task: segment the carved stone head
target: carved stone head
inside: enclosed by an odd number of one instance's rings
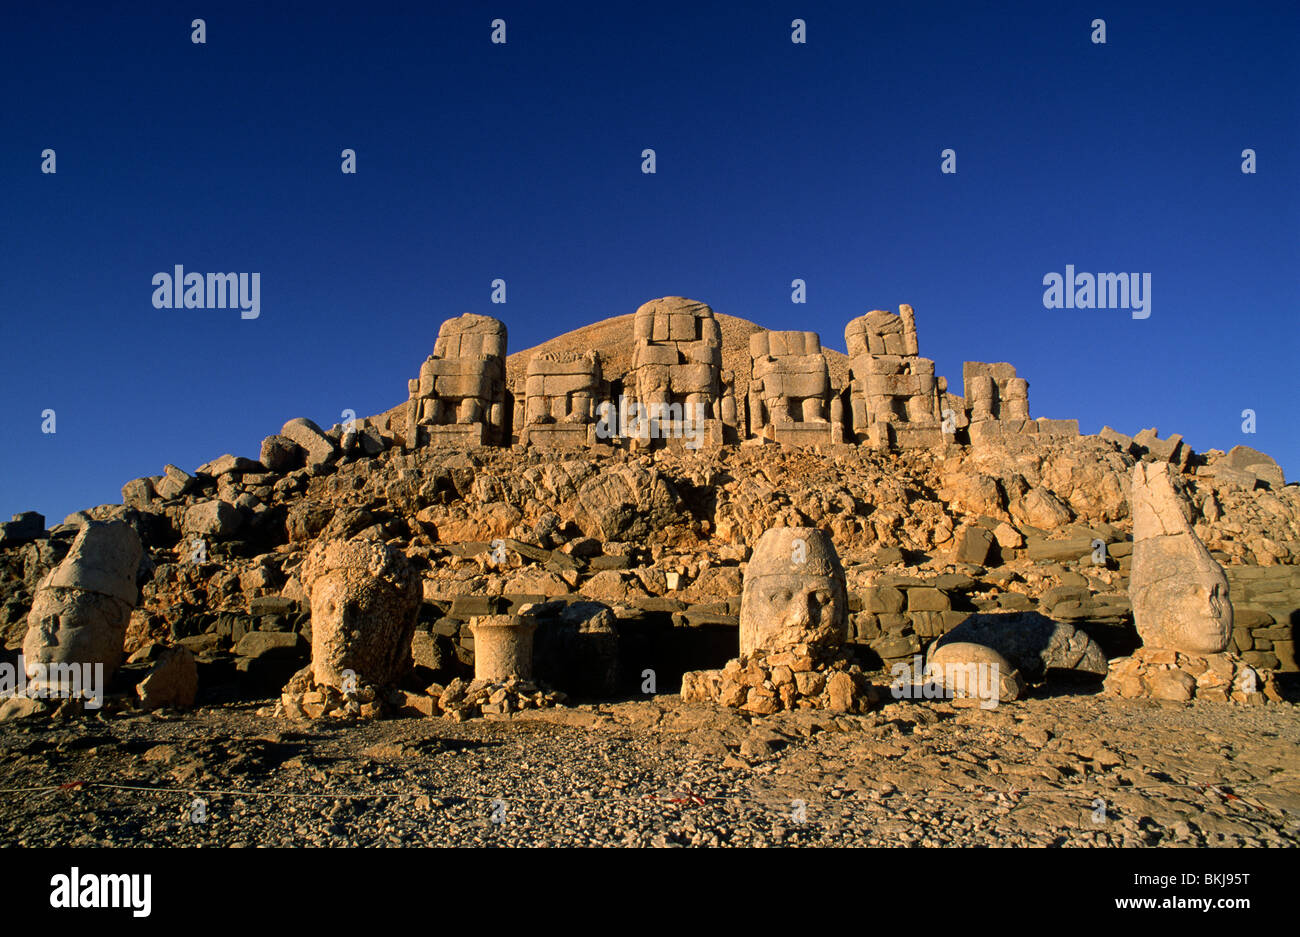
[[[1130,587],[1135,623],[1144,645],[1200,654],[1220,653],[1227,648],[1233,625],[1233,612],[1226,575],[1194,533],[1187,518],[1184,500],[1173,486],[1173,467],[1164,463],[1140,463],[1134,468],[1132,494],[1134,542]]]
[[[847,637],[848,609],[845,576],[830,536],[815,528],[774,528],[765,532],[755,547],[744,577],[740,621],[740,654],[744,656],[758,649],[778,650],[802,643],[826,647],[842,644]]]
[[[302,566],[300,577],[311,603],[312,643],[312,670],[315,683],[342,688],[345,684],[345,671],[351,670],[361,681],[383,686],[399,679],[411,668],[410,646],[421,597],[421,582],[402,553],[376,541],[358,540],[318,542]]]
[[[38,587],[29,616],[23,652],[33,686],[46,686],[41,676],[44,665],[68,663],[103,664],[106,680],[118,668],[123,656],[123,642],[131,611],[137,600],[136,575],[142,556],[142,545],[135,530],[123,522],[89,522],[82,526],[66,558],[46,576]]]

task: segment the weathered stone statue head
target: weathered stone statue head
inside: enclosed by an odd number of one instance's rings
[[[402,553],[376,541],[349,540],[318,543],[307,556],[299,575],[310,600],[312,631],[312,674],[316,683],[346,690],[344,671],[351,670],[358,680],[383,687],[401,678],[412,666],[410,647],[421,596],[421,581]]]
[[[830,536],[817,528],[774,528],[765,532],[755,547],[744,577],[740,621],[740,652],[743,657],[758,649],[778,650],[802,643],[824,647],[842,644],[847,639],[848,609],[845,575]]]
[[[60,681],[47,679],[48,664],[102,664],[106,681],[122,662],[125,631],[138,596],[136,577],[143,551],[139,536],[127,523],[116,522],[89,522],[83,525],[65,559],[40,583],[30,612],[23,650],[26,668],[34,688],[55,690]]]
[[[1130,587],[1135,624],[1145,646],[1165,648],[1196,654],[1220,653],[1227,648],[1234,620],[1225,574],[1194,533],[1184,510],[1183,498],[1175,491],[1172,479],[1173,467],[1166,463],[1139,463],[1134,468],[1131,500],[1134,520],[1134,542]]]

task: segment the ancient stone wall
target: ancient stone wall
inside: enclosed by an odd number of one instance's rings
[[[505,359],[507,336],[505,324],[491,317],[467,314],[442,323],[433,353],[422,365],[419,378],[408,382],[409,399],[407,415],[406,438],[408,449],[430,444],[477,445],[500,445],[508,442],[505,390]]]
[[[850,321],[844,332],[851,364],[850,410],[852,430],[859,443],[866,442],[874,448],[921,448],[941,446],[944,442],[940,420],[940,400],[947,386],[935,377],[933,360],[919,357],[917,336],[912,308],[904,303],[897,315],[879,309]]]

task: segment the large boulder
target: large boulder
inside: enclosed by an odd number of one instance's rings
[[[300,446],[287,436],[276,434],[263,439],[260,449],[260,461],[271,472],[284,473],[300,467],[306,455]]]
[[[971,615],[935,643],[931,650],[932,657],[944,646],[955,643],[975,644],[990,648],[1011,663],[1025,679],[1038,684],[1047,678],[1048,671],[1076,671],[1104,677],[1108,669],[1106,656],[1098,644],[1083,631],[1065,623],[1057,622],[1037,612],[1017,612],[1013,613],[979,613]]]
[[[44,537],[46,532],[44,516],[36,512],[24,512],[13,515],[12,522],[0,523],[0,546],[8,547],[30,542]]]
[[[1015,518],[1024,523],[1043,530],[1052,530],[1065,525],[1072,518],[1069,509],[1050,491],[1042,487],[1036,487],[1027,492],[1012,508],[1011,512]]]
[[[941,685],[947,696],[954,698],[976,697],[988,701],[1011,701],[1019,697],[1023,689],[1018,672],[1013,664],[991,647],[967,642],[954,641],[932,648],[926,662],[926,677]]]
[[[158,496],[164,500],[171,500],[179,497],[190,491],[195,485],[197,480],[191,475],[185,472],[174,465],[169,464],[164,467],[164,475],[153,483],[153,487]]]
[[[196,536],[221,540],[230,536],[238,530],[242,520],[242,515],[234,506],[225,501],[213,499],[194,504],[185,511],[182,520],[182,531],[187,536]]]
[[[585,535],[607,541],[635,540],[647,537],[654,531],[681,520],[682,511],[679,497],[669,482],[656,471],[628,465],[611,468],[584,481],[578,489],[574,510],[575,520]]]
[[[328,464],[334,461],[338,454],[334,444],[317,424],[307,418],[299,418],[288,421],[283,427],[280,435],[289,439],[304,451],[307,467],[316,467]]]
[[[1283,470],[1273,458],[1264,453],[1250,447],[1238,445],[1232,448],[1227,454],[1225,460],[1229,468],[1248,472],[1276,489],[1282,487],[1285,483]]]
[[[135,688],[143,709],[152,710],[164,706],[187,707],[193,705],[198,689],[197,665],[191,651],[182,645],[165,649],[159,657],[151,671]]]

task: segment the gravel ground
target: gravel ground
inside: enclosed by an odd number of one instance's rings
[[[1290,703],[1243,707],[1217,703],[1161,704],[1078,695],[1024,700],[985,710],[939,701],[898,701],[863,717],[804,712],[754,719],[672,697],[552,710],[460,723],[439,719],[402,719],[362,724],[302,724],[256,715],[257,702],[207,707],[184,713],[11,722],[0,725],[0,845],[286,845],[290,846],[477,845],[838,845],[1283,846],[1300,842],[1300,710]]]

